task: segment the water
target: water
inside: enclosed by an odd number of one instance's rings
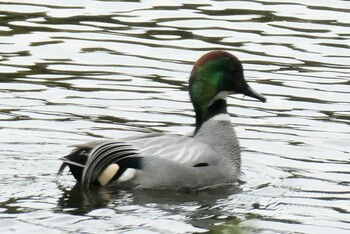
[[[1,152],[0,233],[191,233],[195,232],[228,233],[350,233],[350,126],[350,68],[350,11],[348,1],[289,1],[285,0],[225,1],[123,1],[29,1],[0,1],[0,148]],[[242,183],[236,187],[197,192],[149,191],[111,191],[107,189],[94,189],[86,191],[74,186],[74,178],[65,174],[58,183],[55,178],[60,163],[59,158],[71,151],[71,145],[97,139],[134,135],[143,132],[166,132],[187,133],[193,130],[194,116],[187,92],[187,82],[193,62],[205,52],[214,49],[223,49],[234,53],[244,64],[246,78],[254,89],[264,94],[269,100],[264,104],[237,95],[229,99],[229,110],[242,147]]]

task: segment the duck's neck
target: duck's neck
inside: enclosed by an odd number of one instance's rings
[[[224,99],[219,99],[214,102],[214,103],[207,107],[202,108],[198,107],[195,106],[196,120],[196,126],[194,135],[195,134],[196,134],[202,126],[204,122],[208,121],[208,120],[217,115],[222,114],[227,114],[227,107],[226,100]]]

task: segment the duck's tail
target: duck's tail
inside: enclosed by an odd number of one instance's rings
[[[98,184],[103,186],[117,179],[124,173],[127,168],[132,168],[139,169],[140,167],[141,157],[139,157],[137,151],[129,145],[123,142],[105,142],[93,148],[81,146],[74,150],[68,155],[62,158],[63,162],[58,172],[58,176],[61,175],[65,168],[69,166],[70,170],[77,181],[82,183],[85,187],[91,184]]]
[[[87,148],[77,147],[79,148],[74,149],[71,153],[64,157],[60,159],[64,161],[59,169],[57,176],[58,177],[63,173],[64,169],[68,166],[75,179],[79,182],[81,182],[83,171],[84,168],[88,158],[91,151],[91,149]]]

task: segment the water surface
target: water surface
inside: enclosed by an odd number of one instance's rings
[[[256,0],[252,1],[125,1],[23,1],[0,1],[0,148],[1,152],[0,193],[0,233],[33,233],[117,233],[191,233],[195,232],[232,233],[246,232],[251,233],[350,233],[350,100],[349,96],[350,72],[350,11],[348,2],[339,0],[321,1]],[[187,91],[187,83],[193,62],[206,51],[222,48],[235,54],[244,64],[246,78],[252,87],[266,96],[269,102],[263,104],[238,95],[228,99],[229,111],[242,147],[242,173],[240,186],[195,192],[149,191],[112,191],[105,188],[86,190],[74,186],[74,179],[67,174],[57,183],[55,177],[60,164],[59,158],[72,150],[71,145],[92,140],[134,135],[142,132],[187,133],[193,131],[194,115]]]

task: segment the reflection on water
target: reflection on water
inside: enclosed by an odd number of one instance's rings
[[[60,189],[63,191],[63,195],[59,199],[58,204],[58,208],[61,208],[60,211],[65,211],[69,213],[78,215],[81,214],[85,214],[95,209],[104,208],[109,204],[113,202],[113,200],[119,197],[118,194],[115,197],[111,192],[104,188],[96,188],[92,187],[91,189],[84,189],[78,184],[73,187],[74,188],[68,189],[64,187]]]
[[[350,131],[349,89],[350,39],[349,33],[350,17],[348,2],[339,0],[323,1],[256,0],[252,1],[203,1],[183,0],[175,2],[151,1],[30,1],[0,1],[0,147],[1,153],[0,232],[44,232],[55,233],[78,232],[110,232],[133,231],[163,233],[203,232],[210,230],[214,233],[257,232],[345,233],[350,231],[349,149]],[[70,151],[70,145],[96,139],[133,135],[142,132],[169,132],[186,133],[193,130],[193,113],[187,91],[187,82],[193,62],[207,50],[224,49],[233,53],[243,61],[246,77],[252,87],[267,96],[269,102],[264,104],[239,96],[228,99],[229,108],[242,148],[242,184],[237,188],[218,189],[193,193],[166,191],[117,191],[105,188],[84,191],[68,176],[64,176],[62,185],[55,182],[55,174],[60,164],[58,159]]]
[[[58,211],[65,212],[77,215],[86,214],[93,210],[110,206],[117,205],[115,206],[136,205],[146,206],[150,204],[161,206],[164,210],[165,206],[179,206],[185,203],[196,203],[197,206],[202,208],[197,210],[199,213],[205,207],[207,208],[215,205],[219,200],[228,198],[228,196],[240,192],[238,188],[233,186],[212,188],[198,191],[180,191],[164,190],[160,191],[156,190],[142,190],[128,191],[122,190],[112,187],[93,187],[88,189],[81,186],[81,184],[77,183],[71,188],[59,186],[59,188],[62,192],[62,196],[58,199]]]

